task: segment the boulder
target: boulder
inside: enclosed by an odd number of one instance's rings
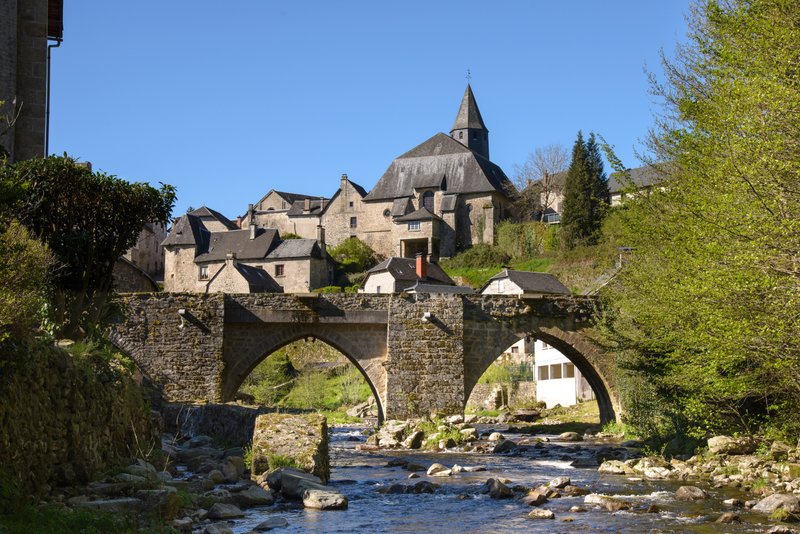
[[[135,497],[143,502],[143,509],[153,513],[163,520],[168,520],[172,519],[176,516],[180,506],[177,491],[174,487],[167,486],[159,489],[141,490],[136,492]]]
[[[591,492],[587,489],[575,486],[571,484],[560,488],[559,492],[564,496],[583,496],[587,495]]]
[[[738,523],[741,521],[739,515],[734,512],[729,511],[722,514],[715,522],[718,523],[728,524],[733,523]]]
[[[692,501],[705,500],[709,498],[709,494],[702,489],[695,486],[680,486],[675,493],[675,499],[682,501]]]
[[[244,516],[244,513],[235,505],[217,502],[209,509],[208,518],[213,519],[226,519],[239,518]]]
[[[771,445],[769,450],[769,454],[772,459],[776,461],[783,461],[787,460],[788,456],[792,449],[789,445],[783,442],[779,441],[774,441]]]
[[[528,514],[528,518],[535,519],[553,519],[556,517],[552,511],[544,509],[537,509],[532,511]]]
[[[335,491],[324,489],[306,489],[303,493],[302,498],[304,507],[313,509],[328,510],[342,510],[348,508],[348,501],[345,496]]]
[[[619,460],[607,460],[602,463],[598,469],[598,472],[603,473],[622,475],[627,474],[631,474],[634,472],[632,468],[628,467],[625,463]]]
[[[242,477],[245,471],[245,464],[243,458],[239,456],[228,456],[223,462],[220,469],[223,474],[226,481],[232,483],[239,481]]]
[[[590,504],[602,507],[611,512],[630,509],[631,505],[627,501],[622,501],[606,495],[596,494],[590,494],[585,496],[584,501],[585,504]]]
[[[512,440],[502,439],[493,447],[492,452],[496,454],[505,453],[513,450],[518,447]]]
[[[236,505],[244,508],[263,505],[272,505],[274,502],[274,496],[272,492],[263,489],[257,485],[253,485],[242,491],[232,495],[233,500]]]
[[[754,511],[767,514],[772,514],[779,510],[782,510],[789,514],[796,515],[800,515],[800,499],[797,495],[776,493],[768,496],[760,500],[752,509]]]
[[[143,506],[143,502],[135,498],[127,497],[125,498],[111,499],[79,502],[76,506],[78,508],[98,512],[114,513],[123,512],[133,512],[141,510]]]
[[[733,437],[721,435],[710,438],[707,443],[709,451],[714,454],[719,454],[738,455],[749,454],[755,451],[757,447],[757,441],[750,437]]]
[[[490,441],[497,442],[501,441],[505,439],[503,434],[499,432],[493,432],[489,435],[488,440]]]
[[[402,443],[403,447],[410,449],[419,449],[422,445],[424,438],[424,432],[420,431],[412,431],[408,436]]]
[[[531,491],[524,497],[520,500],[525,504],[531,506],[539,506],[547,502],[548,500],[546,496],[536,491]]]
[[[225,476],[222,471],[217,469],[214,469],[209,472],[207,476],[208,480],[210,480],[215,484],[220,484],[225,482]]]
[[[234,534],[232,529],[228,525],[223,523],[217,524],[212,524],[205,526],[201,532],[201,534]]]
[[[285,496],[292,499],[301,499],[304,489],[326,489],[320,478],[306,472],[291,468],[280,468],[270,473],[267,477],[267,483],[270,489],[275,491],[279,491]]]
[[[582,441],[582,436],[576,432],[565,432],[559,435],[559,439],[563,441]]]
[[[493,478],[489,478],[486,483],[486,487],[491,498],[498,499],[513,498],[513,491],[506,485],[501,481]]]
[[[432,476],[443,477],[450,476],[452,473],[451,469],[448,468],[442,464],[438,463],[434,463],[428,468],[427,473],[428,476]]]
[[[470,427],[460,430],[459,432],[465,441],[469,442],[473,441],[478,440],[477,429]]]
[[[325,483],[330,477],[327,424],[324,416],[317,414],[290,414],[268,413],[260,415],[256,418],[252,444],[251,475],[255,477],[269,470],[269,459],[277,456],[289,459],[302,469],[317,476]]]
[[[271,530],[277,528],[287,527],[289,524],[287,520],[283,517],[275,516],[276,517],[271,517],[254,527],[255,532],[263,532]]]
[[[458,414],[456,415],[452,415],[445,418],[445,422],[450,425],[452,425],[459,424],[464,422],[464,418],[463,415]]]
[[[570,485],[571,481],[570,477],[557,477],[546,484],[552,488],[560,489],[566,487],[564,486]]]

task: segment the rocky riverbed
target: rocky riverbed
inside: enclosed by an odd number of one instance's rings
[[[794,468],[797,451],[783,444],[740,442],[737,437],[715,440],[706,455],[671,461],[643,457],[636,444],[605,436],[584,436],[579,434],[541,435],[532,426],[452,419],[441,423],[435,433],[403,444],[414,431],[414,423],[390,422],[371,438],[365,426],[336,427],[330,431],[330,483],[288,470],[252,478],[244,463],[245,450],[220,447],[204,435],[181,441],[165,435],[164,447],[171,460],[169,469],[161,470],[141,461],[91,484],[88,488],[65,489],[52,499],[68,507],[139,514],[155,514],[178,531],[188,533],[260,532],[275,529],[285,532],[374,532],[395,531],[440,532],[515,531],[554,532],[795,532],[787,522],[800,512]],[[454,446],[443,437],[457,433],[466,438]],[[433,447],[421,450],[415,440]]]

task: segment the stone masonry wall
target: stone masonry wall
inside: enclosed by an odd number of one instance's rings
[[[459,296],[432,296],[420,294],[392,298],[389,311],[387,371],[387,396],[386,419],[402,419],[436,412],[453,414],[462,413],[465,402],[463,343],[463,305]],[[426,323],[421,320],[426,311],[432,314]]]
[[[196,400],[222,401],[224,298],[222,294],[151,293],[121,296],[121,303],[127,314],[126,318],[120,318],[110,328],[109,337],[116,346],[135,360],[145,374],[161,387],[165,398],[172,401],[189,402]],[[185,316],[178,315],[181,309],[185,310]]]

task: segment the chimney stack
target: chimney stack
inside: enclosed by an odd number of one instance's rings
[[[346,183],[348,179],[348,175],[346,174],[342,174],[341,176],[340,185],[340,189],[344,190]]]
[[[317,240],[321,250],[323,257],[326,255],[325,228],[321,225],[317,225],[316,230],[317,228]]]
[[[425,253],[418,253],[416,256],[416,275],[420,280],[424,280],[427,276],[427,272],[428,266]]]
[[[305,212],[309,212],[311,208],[310,199],[308,198],[307,197],[304,201],[304,210]]]
[[[249,204],[248,208],[249,220],[249,225],[250,235],[249,237],[252,241],[256,236],[256,224],[254,214],[255,216],[254,208],[254,204]]]
[[[237,255],[233,252],[229,251],[226,255],[226,266],[231,267],[233,267],[235,262],[236,256]]]

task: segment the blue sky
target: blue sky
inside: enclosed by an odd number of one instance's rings
[[[50,152],[69,154],[128,181],[168,182],[179,189],[175,214],[206,204],[233,218],[271,189],[328,196],[336,191],[341,173],[370,190],[394,158],[440,131],[449,133],[465,88],[467,68],[472,72],[471,84],[490,135],[491,159],[511,175],[535,148],[554,143],[570,148],[579,129],[601,133],[630,167],[638,164],[633,154],[650,127],[659,102],[649,94],[645,67],[660,74],[659,49],[671,56],[676,42],[684,40],[688,1],[417,1],[233,1],[187,0],[120,2],[69,0],[65,3],[64,44],[53,51]]]

